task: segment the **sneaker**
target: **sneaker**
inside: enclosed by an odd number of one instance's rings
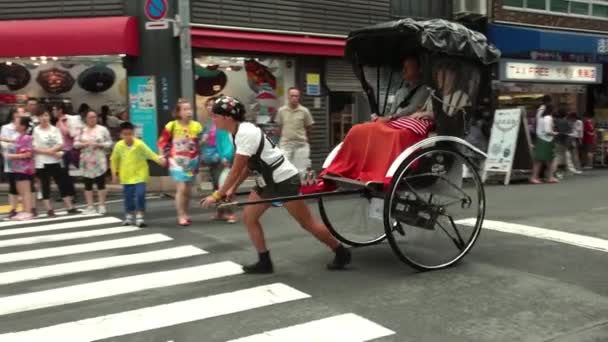
[[[147,225],[145,224],[143,215],[137,214],[136,218],[135,225],[140,228],[147,227]]]
[[[345,269],[346,265],[351,264],[352,256],[350,250],[346,249],[344,246],[340,245],[335,251],[335,255],[334,260],[330,263],[326,265],[329,270],[341,270]]]
[[[30,213],[26,213],[22,212],[18,214],[13,218],[13,220],[22,221],[26,221],[31,220],[35,217]]]
[[[86,215],[90,215],[95,214],[98,212],[92,207],[87,207],[82,213]],[[69,211],[68,212],[69,214]]]
[[[98,213],[102,215],[105,215],[107,212],[107,210],[105,206],[99,206],[98,209]]]
[[[128,226],[133,225],[133,215],[129,214],[127,214],[125,220],[123,222],[123,226]]]
[[[38,191],[40,192],[37,192],[37,200],[42,200],[43,198],[42,192]]]
[[[67,210],[67,214],[69,215],[80,214],[83,212],[81,210],[74,208]]]
[[[56,215],[53,209],[49,210],[47,212],[47,217],[51,218],[56,217]]]

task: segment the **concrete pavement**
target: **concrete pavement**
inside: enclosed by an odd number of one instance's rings
[[[295,225],[283,209],[271,209],[263,219],[276,270],[276,274],[264,276],[239,275],[230,263],[242,264],[250,262],[256,256],[241,223],[233,225],[211,221],[209,211],[193,210],[194,226],[185,229],[176,227],[172,202],[166,199],[149,200],[148,228],[87,237],[90,232],[118,228],[118,220],[100,221],[98,217],[79,217],[35,224],[0,226],[0,299],[0,341],[39,341],[31,336],[62,337],[67,341],[93,340],[122,341],[227,341],[287,327],[287,337],[322,342],[317,332],[333,341],[355,341],[344,334],[348,331],[379,341],[608,341],[608,253],[540,238],[485,230],[471,252],[457,266],[441,271],[421,273],[401,263],[386,244],[354,250],[354,266],[346,272],[328,272],[323,267],[332,254]],[[595,170],[557,185],[530,185],[490,186],[486,189],[488,206],[487,219],[566,232],[608,241],[607,173]],[[155,254],[159,260],[149,262],[150,253],[191,246],[169,252],[173,259]],[[84,233],[80,238],[52,240],[49,235]],[[329,318],[335,319],[296,329],[290,327]],[[58,251],[65,253],[75,245],[81,249],[77,254],[52,255]],[[123,241],[155,235],[149,243]],[[111,207],[111,214],[118,216],[121,207],[119,202]],[[33,274],[50,276],[36,280],[28,279]],[[257,336],[258,341],[272,341],[267,337]],[[96,266],[89,261],[103,258]]]

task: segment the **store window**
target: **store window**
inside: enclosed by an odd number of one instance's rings
[[[503,3],[504,6],[517,7],[525,7],[524,4],[524,0],[504,0]]]
[[[274,120],[279,107],[286,103],[286,90],[295,85],[295,62],[291,59],[275,57],[243,56],[227,56],[205,55],[195,58],[195,86],[197,111],[201,120],[206,120],[210,117],[205,108],[205,102],[211,97],[221,95],[229,95],[237,98],[245,104],[247,111],[246,120],[260,124],[264,124]]]
[[[503,6],[515,9],[529,10],[537,12],[546,12],[547,14],[570,15],[584,16],[591,18],[608,18],[608,0],[503,0]]]
[[[608,3],[607,1],[606,5],[602,5],[596,4],[593,5],[593,16],[599,17],[608,18]]]
[[[589,13],[589,3],[571,1],[570,6],[570,13],[573,14],[588,15]]]
[[[527,0],[527,8],[534,9],[542,10],[546,10],[546,0]]]
[[[551,0],[551,8],[550,6],[551,11],[556,12],[565,13],[569,13],[569,7],[570,1],[566,0]]]

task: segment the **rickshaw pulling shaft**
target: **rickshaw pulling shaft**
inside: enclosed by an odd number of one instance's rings
[[[339,196],[357,194],[362,194],[369,190],[362,188],[361,189],[343,190],[339,191],[323,192],[293,196],[278,197],[253,201],[242,201],[244,202],[237,201],[221,203],[216,207],[219,209],[233,207],[240,207],[249,205],[262,204],[276,202],[287,202],[291,201],[302,200],[315,199],[323,197]]]

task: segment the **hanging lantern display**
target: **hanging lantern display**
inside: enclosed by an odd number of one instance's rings
[[[116,75],[114,71],[106,66],[98,65],[89,68],[85,70],[79,75],[78,79],[78,83],[81,88],[89,92],[96,93],[104,92],[111,88],[114,84],[116,80]]]
[[[43,89],[47,92],[51,94],[59,94],[64,93],[70,91],[73,87],[75,81],[69,72],[56,68],[52,68],[46,70],[40,71],[36,80]]]
[[[12,91],[19,90],[27,86],[31,79],[30,72],[24,66],[15,63],[9,64],[3,63],[5,64],[0,64],[0,84],[4,84]]]
[[[221,70],[220,70],[218,65],[213,65],[205,67],[197,65],[195,69],[195,90],[197,94],[203,96],[207,97],[216,95],[220,93],[225,87],[228,80],[226,74]]]

